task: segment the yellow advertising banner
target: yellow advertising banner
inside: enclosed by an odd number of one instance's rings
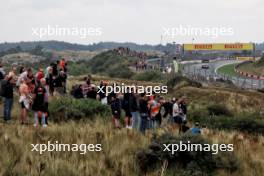
[[[255,61],[255,58],[253,57],[236,57],[237,60],[244,61]]]
[[[253,50],[254,48],[254,44],[252,43],[219,43],[217,44],[210,43],[206,44],[185,44],[183,45],[184,51],[204,50],[224,50],[228,51],[233,50]]]

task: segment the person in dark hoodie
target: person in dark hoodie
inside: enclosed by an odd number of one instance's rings
[[[117,95],[111,97],[111,104],[110,102],[113,118],[113,123],[115,128],[120,128],[120,124],[119,120],[120,122],[121,108],[121,104],[119,98],[118,98],[115,96]]]
[[[4,120],[5,122],[9,122],[11,119],[11,114],[13,103],[13,88],[15,83],[13,81],[12,82],[13,78],[11,75],[7,75],[3,81],[2,80],[1,89],[2,97],[4,97]]]
[[[147,126],[149,115],[148,102],[148,98],[145,93],[142,93],[140,98],[139,101],[139,109],[141,120],[140,130],[144,135],[147,128]]]
[[[140,128],[141,120],[139,112],[138,104],[136,94],[135,92],[132,92],[130,96],[130,102],[129,104],[132,117],[132,128],[135,129],[139,130]]]
[[[126,128],[131,129],[132,127],[132,116],[129,105],[131,93],[128,93],[128,92],[124,94],[122,104],[122,108],[125,112],[125,122]]]

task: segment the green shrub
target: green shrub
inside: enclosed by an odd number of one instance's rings
[[[133,73],[130,69],[129,66],[132,65],[133,61],[136,58],[131,58],[122,56],[113,51],[107,51],[97,55],[88,62],[89,69],[91,70],[91,73],[96,74],[106,75],[112,77],[126,78],[130,78],[131,77]]]
[[[150,70],[152,71],[147,71],[140,73],[137,74],[132,78],[139,81],[159,81],[164,80],[165,76],[164,74],[159,71]]]
[[[147,172],[155,170],[155,168],[161,168],[166,161],[168,165],[167,170],[168,175],[173,175],[176,173],[179,175],[212,175],[217,169],[226,170],[231,173],[237,170],[239,166],[238,161],[234,155],[234,153],[224,152],[220,152],[217,154],[213,155],[212,152],[204,151],[177,151],[173,154],[168,151],[164,151],[164,144],[180,144],[181,142],[185,144],[191,143],[192,144],[211,144],[211,142],[201,136],[193,135],[184,135],[176,137],[172,136],[170,134],[166,134],[154,140],[153,141],[148,148],[137,153],[136,157],[140,169],[143,174],[146,174]]]
[[[131,70],[124,66],[120,66],[122,65],[118,66],[108,69],[107,72],[108,76],[112,77],[123,78],[127,79],[132,77],[134,74]]]
[[[81,75],[85,75],[89,73],[90,73],[90,68],[88,62],[89,61],[79,61],[77,62],[68,62],[68,65],[67,66],[69,75],[77,76]]]
[[[188,118],[192,121],[194,122],[199,121],[201,125],[205,125],[209,127],[209,128],[223,130],[235,130],[249,133],[255,135],[263,135],[264,133],[264,122],[263,118],[259,117],[254,113],[245,115],[244,114],[240,114],[233,117],[233,116],[220,115],[216,116],[209,115],[209,114],[208,110],[204,109],[198,109],[194,110],[191,110],[190,114]]]
[[[184,77],[180,75],[175,75],[175,76],[167,81],[166,85],[167,85],[169,89],[173,89],[175,87],[182,84],[183,82],[184,84],[184,86],[190,86],[200,88],[202,87],[202,84],[200,83],[187,78],[188,77]]]
[[[91,119],[91,120],[98,116],[103,117],[109,117],[110,115],[110,109],[107,105],[103,105],[98,101],[90,99],[76,99],[69,97],[61,97],[56,99],[55,99],[50,103],[49,107],[51,119],[52,119],[56,122],[62,121],[66,121],[70,119],[76,120],[85,119]]]
[[[207,108],[208,111],[210,115],[217,116],[221,115],[228,116],[232,116],[232,113],[225,105],[221,104],[211,104],[213,105],[209,105]]]

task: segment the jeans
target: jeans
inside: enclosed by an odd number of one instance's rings
[[[145,133],[145,131],[148,127],[148,116],[143,114],[143,116],[141,113],[141,121],[140,130],[144,135]]]
[[[151,129],[155,129],[159,127],[160,125],[159,121],[153,120],[155,119],[152,119],[148,120],[148,128]]]
[[[4,119],[5,121],[10,120],[11,120],[11,114],[13,102],[13,98],[4,98]]]
[[[132,116],[132,128],[139,130],[140,130],[140,126],[141,122],[140,115],[138,111],[134,111],[136,112],[131,112]]]
[[[45,117],[45,113],[43,112],[41,112],[41,121],[42,125],[45,125],[46,123]],[[34,115],[34,119],[36,126],[39,122],[38,115],[38,112],[35,112]]]

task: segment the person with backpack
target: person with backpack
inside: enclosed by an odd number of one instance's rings
[[[13,91],[14,85],[15,83],[13,77],[11,75],[7,75],[3,81],[2,80],[1,87],[1,92],[3,98],[4,96],[4,108],[3,112],[4,116],[4,120],[5,122],[9,122],[11,119],[11,114],[13,103],[13,96],[14,98]]]

